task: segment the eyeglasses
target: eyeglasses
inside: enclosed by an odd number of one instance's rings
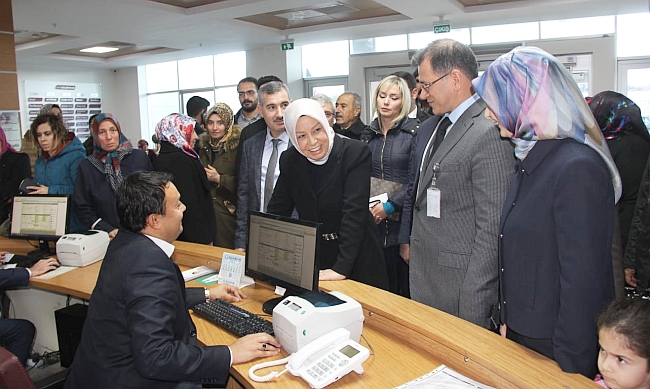
[[[244,95],[248,96],[250,97],[255,96],[256,92],[255,90],[247,90],[249,91],[241,92],[238,91],[238,96],[240,97],[244,97]]]
[[[334,114],[333,112],[329,111],[324,111],[325,116],[328,118],[332,117]]]
[[[450,73],[450,72],[446,74],[431,82],[426,84],[420,84],[421,88],[428,92],[428,89],[434,84],[441,80],[445,77],[451,74]]]

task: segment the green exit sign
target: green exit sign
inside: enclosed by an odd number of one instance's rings
[[[438,25],[434,26],[433,30],[435,34],[442,33],[449,33],[451,29],[450,28],[450,24],[440,24],[442,25]]]
[[[287,43],[281,43],[281,47],[282,51],[291,50],[295,49],[294,48],[294,44],[293,42],[289,42]]]

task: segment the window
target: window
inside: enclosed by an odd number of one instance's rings
[[[503,25],[476,27],[471,27],[471,41],[473,45],[480,44],[485,44],[522,41],[535,40],[539,39],[539,26],[537,22],[533,22],[529,23],[522,23]]]
[[[165,91],[178,90],[178,78],[177,61],[169,62],[147,65],[145,66],[146,78],[147,93],[153,93]]]
[[[219,54],[214,56],[214,85],[219,86],[237,85],[240,80],[246,77],[246,52],[242,51],[233,53]],[[235,98],[236,96],[236,90],[235,92]]]
[[[179,105],[179,93],[175,91],[170,93],[161,93],[149,95],[147,99],[147,104],[149,123],[149,127],[151,134],[155,133],[155,127],[160,120],[169,114],[181,112]],[[147,132],[143,132],[143,138],[148,139],[150,138],[148,130]]]
[[[540,22],[541,39],[548,39],[599,35],[615,33],[615,16],[605,16],[603,17],[593,17],[587,18],[544,21]]]
[[[350,51],[351,55],[360,54],[384,52],[401,51],[407,50],[408,46],[407,41],[407,35],[403,34],[404,35],[399,35],[351,40],[350,43]]]
[[[215,86],[213,77],[214,71],[213,56],[207,56],[205,57],[200,57],[183,60],[178,61],[179,85],[179,89],[183,90],[188,89],[194,89],[207,87],[211,87]]]
[[[432,31],[429,31],[417,33],[412,33],[408,35],[409,49],[414,50],[425,48],[430,43],[436,40],[445,39],[452,39],[468,45],[470,44],[470,28],[462,28],[460,29],[453,29],[448,33],[442,33],[436,34]]]
[[[636,14],[621,15],[617,16],[616,29],[617,27],[617,57],[650,56],[650,45],[645,40],[650,34],[650,13],[640,13]],[[646,42],[644,45],[642,42]]]
[[[349,41],[339,41],[306,45],[302,46],[302,54],[303,76],[305,78],[334,76],[345,75],[349,75]]]

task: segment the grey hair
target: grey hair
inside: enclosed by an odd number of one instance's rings
[[[465,44],[449,39],[441,39],[431,43],[425,48],[418,51],[413,57],[412,62],[413,66],[418,66],[426,60],[429,60],[432,70],[437,74],[441,75],[449,73],[456,68],[460,71],[470,80],[478,77],[478,64],[475,56],[471,49]]]
[[[261,86],[258,91],[258,104],[263,107],[263,99],[265,95],[271,95],[276,94],[284,90],[287,94],[290,101],[289,89],[287,85],[279,81],[273,81],[266,83]]]
[[[342,92],[341,96],[346,95],[350,95],[354,97],[354,108],[358,108],[361,109],[362,103],[362,99],[360,95],[358,93],[350,91],[347,91],[343,93]]]
[[[316,101],[322,106],[324,106],[329,103],[330,104],[334,105],[333,101],[330,97],[323,94],[315,94],[315,95],[311,97],[311,99]]]

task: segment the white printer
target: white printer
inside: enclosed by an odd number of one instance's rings
[[[339,328],[346,328],[350,333],[350,339],[359,342],[363,326],[364,317],[361,305],[355,300],[338,291],[326,292],[315,291],[306,293],[300,296],[290,296],[283,299],[273,310],[273,325],[275,337],[286,351],[292,354],[302,347],[321,336]]]
[[[94,230],[90,230],[85,232],[77,233],[67,234],[60,237],[56,244],[56,251],[57,257],[61,265],[68,266],[83,267],[98,261],[104,258],[108,245],[110,241],[108,233],[104,231]]]

